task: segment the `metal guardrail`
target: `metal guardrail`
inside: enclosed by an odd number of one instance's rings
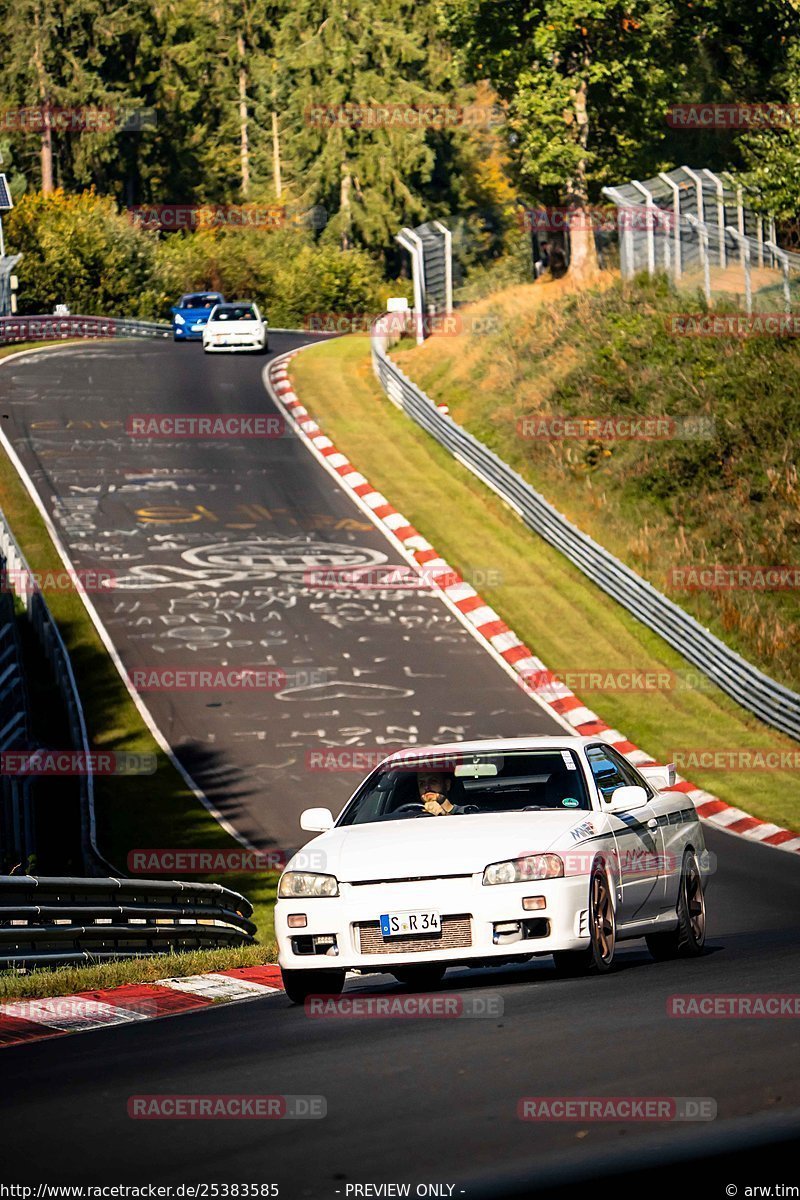
[[[32,749],[29,714],[30,710],[25,684],[21,649],[15,618],[13,597],[7,592],[0,592],[0,752]],[[30,799],[31,779],[3,774],[0,778],[0,870],[14,864],[27,861],[36,848]]]
[[[0,968],[47,966],[164,954],[181,951],[253,944],[256,926],[250,919],[254,908],[243,896],[218,884],[109,878],[80,879],[64,877],[0,876]]]
[[[565,518],[526,481],[483,444],[437,408],[434,402],[404,374],[386,353],[390,337],[380,329],[380,319],[374,325],[371,339],[373,370],[387,397],[515,510],[527,526],[560,551],[594,583],[657,634],[738,703],[766,723],[800,741],[800,695],[758,670],[672,601]]]
[[[73,747],[84,752],[87,766],[86,774],[79,776],[81,824],[81,849],[86,871],[114,869],[102,855],[97,845],[94,794],[94,780],[91,768],[91,750],[84,713],[70,658],[57,625],[52,617],[42,594],[1,510],[0,511],[0,568],[4,572],[5,583],[25,606],[28,618],[51,667],[66,709]]]
[[[172,337],[172,326],[168,323],[121,317],[117,318],[75,315],[66,316],[44,315],[0,317],[0,344],[31,341],[55,341],[73,338],[92,339],[102,339],[118,337]]]

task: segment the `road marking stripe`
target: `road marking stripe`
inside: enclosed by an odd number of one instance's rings
[[[157,980],[159,986],[166,987],[215,1000],[219,999],[232,1000],[252,996],[256,994],[268,994],[280,989],[243,978],[235,978],[219,973],[210,973],[198,975]]]
[[[0,1004],[0,1010],[4,1015],[66,1031],[99,1028],[106,1025],[117,1025],[147,1019],[142,1013],[79,996],[67,996],[44,999],[12,1002]]]

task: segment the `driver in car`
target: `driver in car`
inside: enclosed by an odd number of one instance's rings
[[[417,779],[419,794],[425,811],[432,815],[447,815],[456,811],[456,807],[448,798],[452,782],[451,776],[441,773],[420,773]]]

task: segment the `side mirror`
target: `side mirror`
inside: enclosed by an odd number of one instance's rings
[[[644,807],[647,803],[647,793],[645,789],[639,786],[624,786],[616,789],[609,799],[605,800],[603,805],[604,811],[614,813],[628,812]]]
[[[321,807],[305,809],[301,814],[300,819],[300,828],[308,832],[325,832],[333,827],[334,819],[330,810]],[[643,789],[639,789],[644,796]]]

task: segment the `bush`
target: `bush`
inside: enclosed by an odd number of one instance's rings
[[[89,191],[73,196],[59,190],[46,197],[39,193],[25,195],[6,220],[6,239],[9,253],[23,253],[17,272],[20,280],[19,305],[22,314],[51,313],[57,303],[67,303],[73,313],[92,315],[123,315],[149,317],[163,307],[165,298],[154,290],[154,273],[157,244],[156,236],[137,228],[118,210],[114,200]]]
[[[216,289],[232,299],[249,298],[261,304],[273,326],[303,327],[305,320],[313,313],[369,313],[383,311],[387,295],[411,295],[410,281],[385,281],[380,262],[361,249],[343,252],[335,245],[316,241],[308,229],[205,229],[161,235],[134,225],[118,211],[114,200],[91,191],[73,196],[58,190],[46,198],[39,193],[25,196],[10,215],[7,227],[8,252],[24,254],[19,266],[21,314],[50,313],[58,303],[66,303],[73,313],[167,319],[170,305],[186,290]]]

